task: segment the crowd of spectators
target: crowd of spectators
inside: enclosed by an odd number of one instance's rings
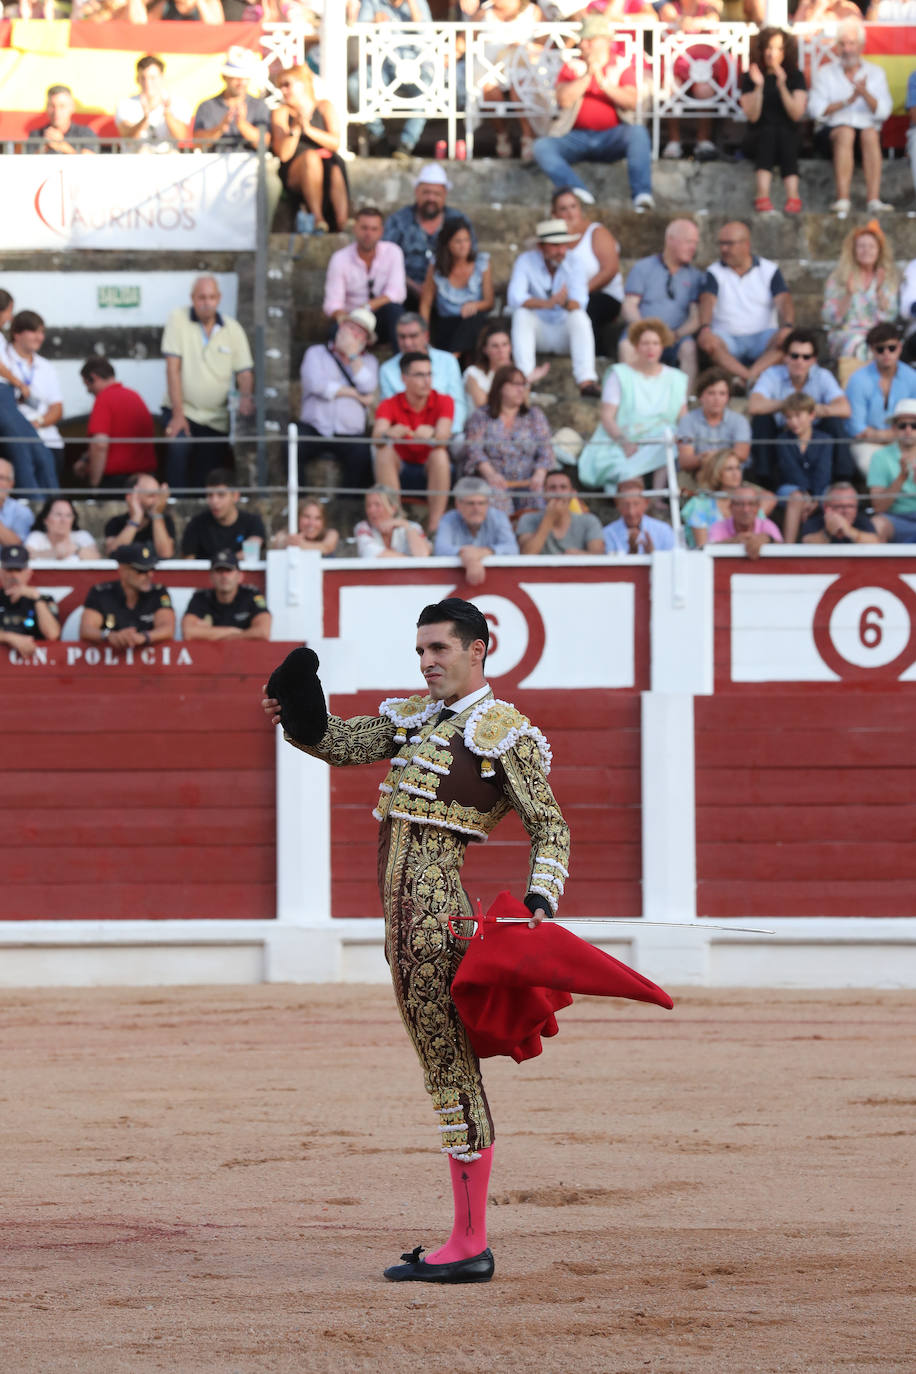
[[[432,14],[427,0],[345,0],[345,19],[351,35],[363,24],[415,26],[448,19],[479,25],[483,33],[478,95],[492,117],[497,157],[516,155],[508,124],[492,107],[506,97],[514,101],[521,160],[536,164],[556,188],[571,190],[588,206],[596,197],[578,169],[589,164],[625,161],[634,211],[641,213],[654,208],[651,141],[643,120],[654,88],[684,95],[685,112],[668,120],[662,158],[676,160],[691,152],[700,162],[735,153],[754,162],[756,178],[755,212],[773,211],[772,176],[778,167],[785,189],[784,213],[801,213],[800,152],[814,150],[834,163],[836,214],[851,212],[854,159],[862,160],[867,210],[874,214],[894,208],[881,198],[882,131],[893,109],[884,67],[865,60],[865,25],[916,21],[916,0],[875,0],[868,6],[848,0],[798,0],[790,28],[760,27],[752,33],[746,70],[739,70],[735,94],[746,123],[742,148],[732,122],[712,118],[716,98],[736,76],[715,33],[724,16],[721,0],[593,0],[577,9],[546,0],[456,0]],[[259,53],[243,45],[230,48],[222,68],[223,88],[193,108],[169,90],[163,58],[148,53],[137,62],[136,89],[117,98],[112,109],[121,148],[145,151],[181,147],[225,151],[252,149],[265,140],[288,196],[302,207],[305,225],[315,234],[343,228],[349,219],[350,199],[339,113],[321,81],[319,49],[310,44],[305,63],[270,73],[276,106],[264,101],[265,67]],[[365,85],[418,104],[417,112],[398,122],[373,117],[357,140],[360,153],[406,160],[414,154],[427,125],[420,98],[434,80],[433,64],[409,29],[387,57],[369,56]],[[74,7],[80,17],[122,17],[141,24],[150,17],[221,23],[227,8],[244,19],[317,23],[315,11],[292,0],[246,5],[225,0],[89,0]],[[473,236],[469,251],[462,240],[460,267],[450,262],[445,243],[440,263],[410,261],[417,244],[402,243],[408,267],[408,307],[417,309],[424,288],[441,307],[436,315],[474,321],[460,309],[486,300],[485,264],[477,260]],[[46,122],[33,137],[46,154],[92,154],[105,143],[77,117],[74,91],[62,83],[46,91]],[[660,74],[627,32],[627,20],[695,38],[664,60]],[[580,30],[566,33],[568,54],[557,72],[554,89],[533,90],[555,66],[541,61],[547,40],[535,26],[558,18]],[[814,26],[827,19],[835,32],[832,59],[800,64],[795,25]],[[761,0],[732,1],[727,19],[763,24]],[[906,105],[912,128],[906,145],[916,174],[916,71],[907,86]],[[461,36],[453,79],[462,110],[467,101],[465,41]],[[350,107],[359,105],[359,72],[349,71]],[[691,102],[708,103],[688,119]],[[436,289],[426,276],[434,268]]]
[[[862,24],[845,18],[838,28],[835,63],[817,70],[810,90],[797,64],[792,33],[762,29],[741,92],[757,174],[756,212],[768,212],[774,167],[784,176],[787,213],[799,212],[798,151],[801,119],[817,112],[834,163],[837,214],[848,214],[854,150],[861,151],[870,220],[849,232],[823,290],[823,331],[796,328],[795,302],[779,263],[755,253],[753,225],[739,219],[721,226],[713,262],[697,264],[700,233],[693,219],[675,217],[624,275],[615,234],[589,208],[596,200],[575,169],[580,163],[626,159],[635,211],[653,208],[648,138],[632,118],[635,85],[613,42],[613,6],[591,5],[582,25],[579,52],[559,71],[555,125],[538,139],[523,129],[522,147],[554,183],[548,213],[515,260],[505,290],[506,317],[493,316],[498,286],[467,207],[448,203],[452,185],[441,161],[422,166],[407,205],[364,205],[352,219],[337,116],[305,67],[288,68],[276,79],[282,100],[273,111],[248,91],[257,62],[245,48],[231,49],[222,68],[224,88],[192,113],[169,93],[162,59],[146,56],[137,65],[137,91],[117,105],[118,132],[154,149],[190,134],[203,146],[239,149],[268,136],[286,187],[301,199],[318,231],[352,225],[352,241],[329,258],[323,306],[326,334],[305,348],[300,374],[300,484],[314,459],[327,459],[364,513],[351,534],[329,526],[323,501],[303,502],[294,533],[269,534],[260,515],[242,503],[234,466],[232,422],[253,413],[256,380],[249,340],[240,324],[221,311],[219,283],[205,274],[167,318],[163,334],[164,393],[158,426],[140,394],[120,383],[110,361],[94,355],[80,370],[92,403],[84,452],[65,471],[62,392],[54,366],[43,354],[45,320],[0,289],[0,538],[4,566],[1,643],[51,635],[53,612],[29,585],[29,559],[63,563],[114,557],[120,573],[87,599],[80,634],[124,647],[154,643],[176,632],[169,596],[152,578],[158,561],[180,556],[208,561],[214,586],[195,597],[182,629],[198,640],[269,635],[269,616],[256,590],[243,584],[238,562],[284,546],[367,558],[453,556],[473,586],[484,582],[488,558],[500,555],[642,554],[675,546],[661,491],[670,485],[673,444],[688,547],[738,542],[752,558],[769,542],[908,542],[916,536],[916,372],[902,358],[916,308],[916,260],[900,277],[891,240],[876,216],[889,208],[880,199],[880,127],[890,110],[884,73],[862,59]],[[546,355],[567,357],[581,401],[595,404],[592,431],[576,460],[562,450],[536,388],[550,370]],[[73,93],[60,85],[49,90],[45,152],[92,153],[93,140],[73,119]],[[65,477],[95,492],[123,493],[125,506],[97,538],[81,526],[80,505],[61,493]],[[424,0],[364,0],[351,19],[424,20]],[[669,4],[665,20],[703,34],[716,16],[703,4]],[[493,0],[485,12],[494,23],[514,25],[536,8],[518,0]],[[204,488],[204,506],[178,529],[172,495]],[[588,507],[611,497],[617,517],[605,525]]]

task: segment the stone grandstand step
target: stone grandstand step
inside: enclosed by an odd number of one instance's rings
[[[653,174],[656,190],[656,212],[637,216],[629,206],[623,168],[586,165],[584,176],[597,187],[598,201],[593,214],[610,228],[620,242],[622,270],[661,245],[666,223],[677,214],[692,214],[700,227],[700,245],[696,261],[702,266],[715,258],[717,232],[730,217],[744,217],[752,226],[754,251],[779,262],[794,295],[798,324],[819,327],[825,278],[835,263],[849,228],[868,220],[864,205],[844,221],[828,211],[833,195],[830,165],[816,162],[803,165],[803,190],[808,208],[801,215],[788,217],[778,213],[755,217],[751,211],[753,187],[750,164],[656,164]],[[476,230],[480,247],[490,253],[496,296],[503,299],[515,256],[532,242],[537,221],[549,213],[549,185],[537,170],[490,159],[469,164],[447,163],[453,184],[448,203],[467,212]],[[321,309],[328,259],[348,239],[348,235],[328,235],[296,240],[292,265],[293,333],[293,367],[297,370],[304,346],[323,336],[326,325]],[[403,164],[357,158],[349,167],[355,205],[370,199],[384,210],[410,202],[413,179],[422,163],[405,172]],[[911,210],[880,217],[901,267],[916,254],[916,214]],[[885,165],[885,194],[902,208],[913,206],[913,192],[908,163],[894,162]],[[283,256],[289,252],[289,236],[273,235],[271,252]]]
[[[653,193],[657,213],[667,220],[677,214],[716,213],[732,218],[751,217],[754,194],[754,165],[742,157],[701,164],[690,160],[654,162],[652,170]],[[443,164],[452,184],[448,197],[451,205],[489,207],[503,230],[514,207],[525,207],[537,219],[548,213],[551,185],[538,167],[514,159],[481,159]],[[373,203],[386,211],[411,200],[413,183],[425,160],[416,158],[407,163],[357,157],[347,164],[353,205]],[[608,164],[581,163],[577,169],[601,206],[627,213],[631,205],[625,163]],[[828,215],[835,196],[831,163],[820,159],[803,159],[800,164],[800,179],[805,221],[811,213]],[[884,161],[881,198],[903,212],[916,210],[916,197],[907,158]],[[852,219],[865,209],[864,186],[859,169],[854,175]],[[779,178],[774,183],[773,204],[781,206]],[[788,226],[794,219],[778,215],[771,218]],[[894,215],[882,215],[884,222],[893,223]]]

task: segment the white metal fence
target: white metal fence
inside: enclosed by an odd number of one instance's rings
[[[346,25],[343,5],[327,6],[321,30],[321,71],[326,94],[336,107],[345,134],[347,124],[417,117],[446,124],[449,156],[454,156],[462,125],[470,157],[476,129],[487,119],[526,117],[536,133],[546,133],[555,112],[555,86],[562,64],[578,58],[578,23],[534,24],[521,33],[513,26],[443,23]],[[614,30],[617,72],[637,90],[636,118],[649,124],[655,157],[660,149],[662,119],[707,117],[743,120],[739,102],[740,74],[747,69],[755,27],[744,23],[719,23],[707,32],[689,32],[635,19]],[[304,30],[293,26],[272,23],[264,31],[265,66],[275,71],[304,59]],[[830,60],[836,25],[795,28],[800,64],[809,76],[822,62]],[[271,104],[279,97],[271,88]]]

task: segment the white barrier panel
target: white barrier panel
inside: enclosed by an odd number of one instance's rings
[[[0,216],[0,250],[59,251],[63,248],[162,250],[254,250],[256,229],[256,156],[245,153],[184,155],[175,153],[151,157],[84,156],[51,158],[35,154],[4,159],[4,194],[8,203],[19,207],[17,214]]]

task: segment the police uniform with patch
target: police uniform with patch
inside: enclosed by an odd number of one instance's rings
[[[247,630],[257,616],[267,611],[267,604],[264,596],[258,588],[247,584],[240,584],[232,602],[224,603],[218,600],[215,589],[203,589],[194,593],[188,605],[186,614],[194,616],[211,626],[230,627]]]
[[[0,631],[27,636],[42,642],[45,638],[39,625],[36,610],[37,600],[24,596],[15,601],[0,588]],[[29,567],[29,554],[23,545],[10,545],[3,548],[0,562],[5,569],[24,569]],[[54,599],[42,593],[38,599],[46,604],[54,616],[59,620],[59,611]]]
[[[154,616],[159,609],[172,609],[172,603],[168,592],[164,586],[155,584],[148,591],[139,593],[137,603],[133,608],[127,605],[125,594],[119,580],[93,585],[86,598],[85,607],[99,612],[102,617],[103,631],[113,631],[133,627],[142,632],[151,633],[154,627]]]
[[[11,633],[29,636],[38,641],[46,639],[38,625],[35,601],[25,596],[14,602],[4,591],[0,590],[0,630]],[[59,620],[59,612],[56,604],[52,598],[43,594],[38,598],[45,603],[55,617]]]
[[[161,609],[172,609],[171,597],[164,586],[154,583],[147,591],[138,591],[138,600],[132,608],[128,604],[122,583],[118,580],[93,585],[84,602],[85,609],[96,610],[102,618],[102,635],[132,627],[143,633],[150,634],[154,627],[155,613]],[[129,544],[115,550],[117,563],[130,566],[138,571],[150,571],[156,567],[156,555],[149,545]]]
[[[443,1150],[459,1160],[472,1161],[494,1141],[493,1125],[477,1059],[451,997],[451,985],[465,948],[448,929],[448,919],[468,920],[473,908],[459,878],[468,842],[485,840],[500,820],[514,809],[531,839],[527,892],[541,895],[554,913],[568,875],[569,831],[547,780],[552,754],[543,734],[512,704],[496,700],[488,688],[455,715],[427,695],[384,700],[376,717],[328,718],[327,731],[314,747],[300,744],[287,733],[287,741],[334,766],[391,761],[374,814],[380,823],[378,874],[386,925],[386,951],[401,1016],[420,1060],[439,1124]]]

